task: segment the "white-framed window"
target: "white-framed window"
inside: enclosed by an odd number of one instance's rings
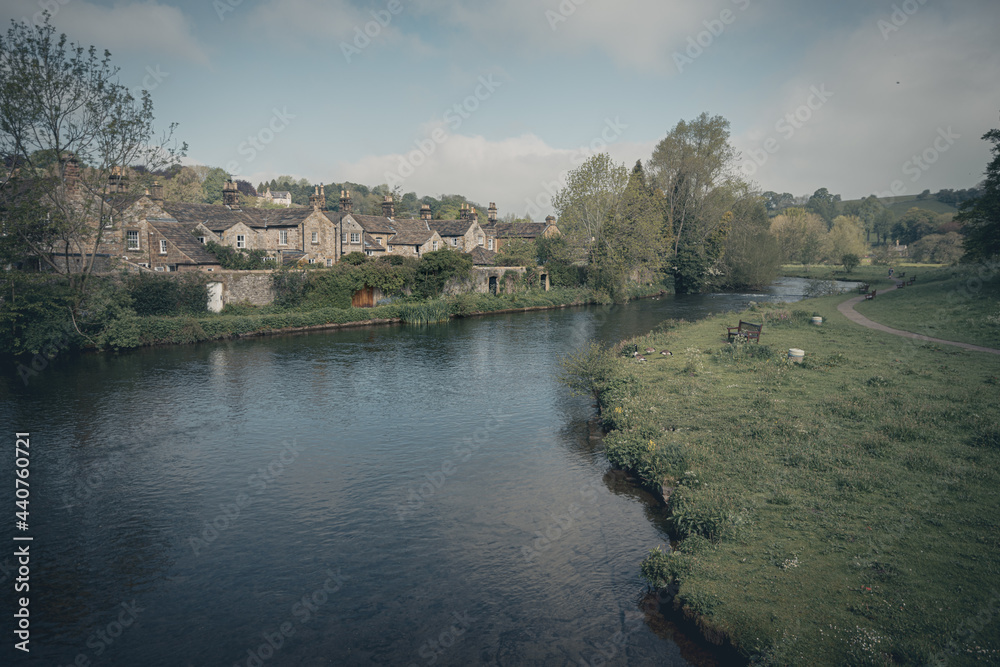
[[[438,242],[436,241],[432,241],[432,250],[436,251],[437,249],[438,251]]]
[[[483,246],[484,244],[484,239],[482,236],[478,236],[480,237],[477,237],[477,242],[479,246]]]
[[[452,245],[457,247],[459,244],[459,240],[456,236],[456,238],[452,238]]]
[[[372,256],[374,255],[374,251],[370,250],[367,250],[365,251],[368,256]]]
[[[246,246],[245,235],[237,235],[236,240],[236,244],[237,248],[245,248]]]
[[[159,253],[162,254],[167,254],[167,241],[163,239],[161,239],[159,243],[160,248]]]
[[[207,267],[206,270],[206,271],[211,272],[215,271],[213,270],[215,269],[211,267]]]
[[[492,238],[491,237],[488,241],[488,248],[489,250],[493,250],[494,243],[494,239]],[[482,245],[482,243],[479,244]]]
[[[163,266],[156,266],[155,268],[154,266],[154,271],[159,272],[164,272],[164,270],[165,270]]]
[[[131,250],[136,250],[140,249],[139,232],[135,230],[131,230],[126,232],[127,247]]]
[[[319,243],[318,232],[314,230],[311,234],[311,241],[314,245]]]
[[[393,246],[392,245],[388,245],[387,247],[387,251],[390,252],[394,251],[393,250]]]
[[[202,244],[206,244],[206,238],[203,236],[199,236],[201,237],[197,237],[198,241]]]
[[[349,234],[346,232],[344,232],[343,235],[343,243],[346,244],[349,242]]]
[[[279,245],[288,245],[288,230],[279,230]]]
[[[315,258],[309,258],[308,260],[308,264],[315,264],[316,261]]]
[[[149,268],[149,264],[146,262],[140,262],[138,265],[145,268]]]
[[[326,261],[326,266],[328,267],[332,267],[333,263],[333,260],[329,258],[327,258]]]
[[[352,232],[350,234],[350,243],[355,244],[359,244],[360,242],[360,233]]]

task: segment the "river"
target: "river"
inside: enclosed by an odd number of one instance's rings
[[[712,660],[658,619],[642,614],[639,565],[649,549],[668,541],[658,505],[609,469],[592,426],[592,401],[572,396],[556,381],[559,357],[589,340],[611,341],[646,332],[667,317],[691,319],[744,306],[750,300],[795,300],[804,294],[806,281],[786,278],[763,294],[668,297],[612,307],[590,307],[467,319],[423,327],[378,327],[59,358],[26,387],[17,376],[2,378],[0,413],[12,446],[14,431],[30,432],[30,592],[31,664],[124,666],[423,665],[711,664]],[[3,609],[12,605],[13,548],[0,555]],[[14,455],[5,455],[0,470],[10,488]],[[3,655],[11,653],[10,615],[5,614]]]

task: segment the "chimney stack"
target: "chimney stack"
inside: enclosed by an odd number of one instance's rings
[[[468,219],[469,215],[466,204],[462,204],[460,208],[460,215],[459,219],[463,221]]]
[[[238,189],[235,182],[230,179],[225,183],[223,190],[223,203],[231,209],[234,210],[239,210],[239,204]]]
[[[161,204],[163,203],[163,187],[158,181],[154,180],[154,181],[150,188],[149,197],[154,203]]]
[[[67,194],[74,194],[78,193],[80,178],[79,164],[74,153],[65,153],[62,158],[63,168],[63,176]]]
[[[321,208],[320,204],[320,200],[319,187],[314,185],[314,193],[309,197],[309,201],[311,206],[314,210],[318,210]]]
[[[319,206],[321,210],[325,209],[326,205],[325,192],[323,183],[321,183],[319,190]]]
[[[431,208],[429,204],[424,204],[421,206],[420,217],[421,219],[426,221],[432,219],[432,215]]]
[[[468,220],[472,222],[478,222],[478,214],[475,208],[470,208],[468,212]]]
[[[128,191],[128,178],[121,166],[112,166],[108,179],[108,193],[120,193]]]
[[[556,220],[555,216],[550,215],[545,218],[545,222],[549,225],[554,225],[556,221]]]
[[[491,202],[488,209],[488,223],[495,224],[498,220],[498,210],[496,206],[495,202]]]
[[[391,195],[385,195],[382,205],[383,217],[391,219],[394,217],[394,206],[393,199]]]
[[[352,213],[352,202],[350,193],[349,189],[348,191],[342,190],[340,200],[340,209],[342,213]]]

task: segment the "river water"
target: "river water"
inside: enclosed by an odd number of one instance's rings
[[[14,431],[30,431],[30,582],[31,664],[144,666],[423,665],[713,664],[711,659],[657,618],[642,614],[639,565],[648,550],[667,541],[661,510],[609,468],[592,427],[592,401],[572,396],[556,381],[559,357],[589,340],[611,341],[644,333],[667,317],[690,319],[764,300],[798,300],[807,282],[788,278],[762,294],[666,297],[613,307],[593,307],[476,318],[423,327],[377,327],[58,359],[26,387],[17,376],[2,378],[0,412],[12,446]],[[13,608],[13,547],[0,552],[1,609]],[[24,656],[12,650],[11,616],[5,612],[3,655]],[[7,488],[13,475],[12,453],[0,465]]]

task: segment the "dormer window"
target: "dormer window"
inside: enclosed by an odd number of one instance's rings
[[[161,239],[159,243],[160,247],[160,254],[167,254],[167,241],[162,239]]]

